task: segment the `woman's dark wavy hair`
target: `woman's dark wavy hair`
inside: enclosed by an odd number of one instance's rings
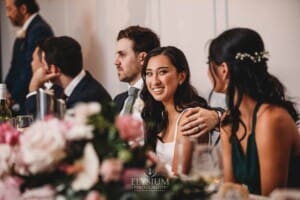
[[[164,106],[161,102],[156,101],[151,95],[148,90],[146,84],[146,70],[149,60],[153,57],[160,55],[166,56],[175,67],[178,73],[182,72],[186,72],[186,78],[184,82],[180,85],[178,85],[176,92],[174,96],[174,106],[177,111],[180,112],[189,107],[194,107],[198,106],[208,108],[207,103],[205,99],[199,96],[196,90],[190,83],[190,71],[188,63],[186,58],[183,52],[179,49],[171,46],[163,47],[156,48],[149,52],[145,59],[142,71],[142,75],[144,83],[143,88],[141,92],[141,97],[144,102],[144,107],[142,111],[142,117],[145,123],[146,143],[155,150],[156,142],[157,138],[157,134],[166,128],[168,124],[168,117],[165,111]]]
[[[211,74],[215,74],[216,66],[224,62],[227,63],[229,70],[229,82],[226,94],[226,103],[229,111],[222,123],[223,126],[231,122],[232,126],[232,136],[234,136],[239,127],[240,122],[246,131],[245,124],[240,119],[240,113],[239,108],[243,95],[247,95],[259,102],[263,102],[279,106],[286,109],[295,121],[297,121],[299,117],[294,103],[287,98],[285,94],[285,89],[282,83],[274,76],[268,73],[267,58],[262,58],[261,62],[253,62],[249,57],[245,57],[243,60],[235,59],[237,53],[247,53],[251,55],[255,55],[255,52],[265,52],[264,44],[259,34],[251,29],[245,28],[234,28],[224,32],[212,41],[209,48],[209,54],[208,58],[210,67],[209,68]],[[234,100],[235,91],[237,91],[237,95],[236,100]]]

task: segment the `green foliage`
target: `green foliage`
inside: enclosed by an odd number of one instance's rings
[[[129,148],[128,144],[120,138],[118,131],[114,124],[115,118],[117,114],[116,110],[115,105],[111,103],[112,104],[107,104],[106,106],[102,106],[102,110],[100,114],[96,114],[89,117],[88,120],[88,124],[93,126],[94,128],[94,138],[92,142],[95,148],[95,149],[101,160],[108,158],[116,158],[121,153],[119,152],[124,152],[128,150]]]

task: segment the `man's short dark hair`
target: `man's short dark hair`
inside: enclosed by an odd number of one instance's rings
[[[66,36],[61,36],[63,37],[53,37],[46,40],[43,45],[43,49],[45,53],[45,59],[48,65],[52,64],[56,66],[60,69],[63,74],[73,78],[74,77],[79,74],[83,67],[83,62],[81,48],[80,44],[77,41],[70,37]]]
[[[130,26],[125,29],[121,30],[118,35],[117,40],[118,41],[123,38],[125,38],[129,39],[133,41],[133,50],[136,52],[145,52],[147,53],[153,49],[158,47],[160,46],[160,42],[159,37],[150,29],[145,27],[137,26],[139,25],[135,26]]]
[[[24,4],[27,7],[28,13],[32,14],[37,12],[39,11],[39,7],[35,0],[14,0],[14,3],[16,7],[19,7]]]

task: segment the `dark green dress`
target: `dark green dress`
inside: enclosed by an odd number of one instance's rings
[[[232,138],[232,159],[233,173],[236,181],[247,186],[250,193],[257,194],[261,194],[260,173],[259,162],[257,148],[255,139],[255,135],[256,115],[258,110],[261,104],[257,103],[254,110],[252,120],[252,131],[248,139],[246,154],[244,154],[239,140],[235,134]]]
[[[252,131],[248,139],[246,154],[244,154],[241,146],[240,142],[236,136],[232,137],[232,159],[233,173],[236,181],[247,186],[250,193],[257,194],[261,194],[260,169],[259,161],[256,143],[255,138],[255,132],[256,120],[257,112],[261,104],[262,103],[257,103],[254,110],[252,120]],[[292,155],[290,159],[289,166],[289,170],[287,187],[294,188],[300,188],[300,156],[296,156]]]

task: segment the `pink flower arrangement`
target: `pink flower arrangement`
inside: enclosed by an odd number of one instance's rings
[[[138,161],[131,152],[132,148],[128,145],[134,141],[136,148],[143,139],[143,125],[141,121],[129,116],[121,116],[115,117],[114,113],[109,112],[113,117],[105,116],[100,112],[102,108],[98,103],[91,103],[89,104],[80,104],[76,106],[72,110],[68,110],[63,120],[49,116],[43,120],[36,121],[22,133],[19,132],[8,123],[0,124],[0,200],[17,199],[53,199],[58,195],[75,195],[67,197],[70,199],[75,198],[78,192],[86,191],[86,200],[101,200],[105,199],[101,194],[106,191],[96,191],[97,185],[104,185],[111,182],[118,182],[124,180],[123,175],[125,165],[132,161]],[[141,173],[141,170],[129,170],[131,176],[135,173]],[[18,179],[12,176],[13,174],[22,177]],[[20,192],[21,186],[25,191]],[[129,180],[127,172],[127,182]]]
[[[10,174],[22,175],[26,180],[29,177],[39,176],[45,173],[65,173],[66,176],[73,175],[74,179],[71,184],[74,191],[81,190],[88,190],[97,183],[98,179],[100,166],[98,156],[93,147],[90,143],[86,143],[83,147],[83,155],[73,162],[80,167],[75,173],[69,174],[66,168],[70,168],[71,164],[66,164],[64,160],[68,158],[68,146],[76,141],[89,140],[93,139],[92,127],[83,122],[78,124],[73,123],[77,120],[78,114],[78,110],[76,116],[68,116],[65,121],[49,116],[44,120],[39,120],[35,122],[21,134],[13,127],[8,122],[0,125],[0,200],[17,199],[17,196],[27,198],[31,196],[37,196],[34,198],[39,198],[40,194],[55,194],[53,187],[44,187],[28,188],[22,195],[19,190],[22,183],[26,184],[26,181],[13,182]],[[89,106],[90,111],[96,106]],[[80,125],[79,129],[76,132],[76,127]],[[83,105],[81,105],[79,109],[83,109]],[[3,195],[1,191],[7,191]],[[10,194],[6,195],[7,192]]]

